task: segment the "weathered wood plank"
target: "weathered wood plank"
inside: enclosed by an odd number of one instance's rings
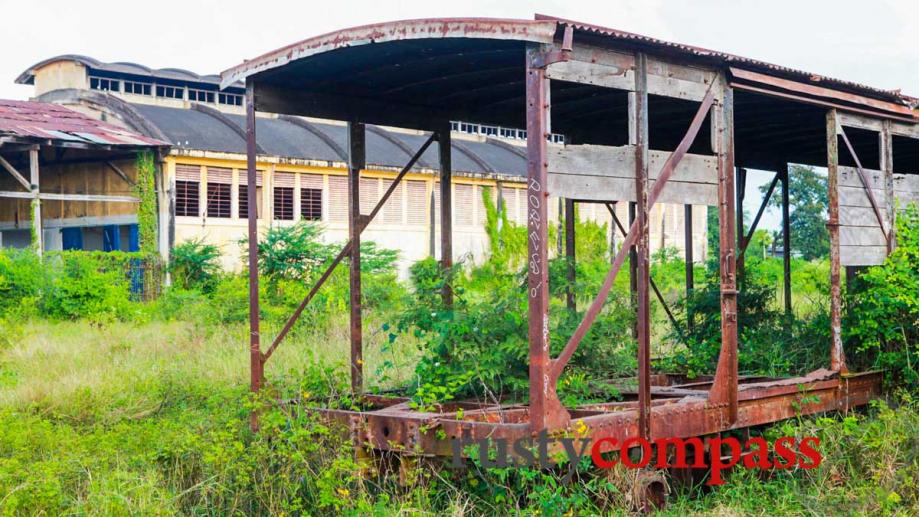
[[[846,226],[879,227],[877,217],[872,208],[844,206],[840,205],[839,220],[840,224]],[[885,229],[890,227],[889,222],[889,218],[886,210],[880,212],[884,222]]]
[[[548,155],[548,169],[550,174],[581,174],[625,178],[634,178],[634,165],[635,155],[634,146],[624,146],[618,147],[591,145],[572,145],[550,149]],[[686,154],[674,171],[671,180],[694,183],[717,184],[717,159],[712,156]],[[655,179],[671,153],[663,151],[649,150],[649,166],[650,178]]]
[[[841,126],[868,130],[878,132],[882,130],[883,123],[881,119],[851,113],[839,112],[837,117]]]
[[[838,190],[839,192],[839,203],[840,207],[872,207],[866,191],[863,187],[850,187],[840,186]],[[878,189],[873,189],[875,199],[884,206],[886,206],[886,194],[884,190]]]
[[[919,192],[919,174],[893,174],[893,180],[894,184],[893,189],[896,191]]]
[[[839,174],[839,186],[862,187],[863,185],[859,176],[858,171],[855,167],[849,167],[840,165],[838,168]],[[878,170],[864,169],[866,179],[870,187],[883,190],[885,187],[885,181],[883,172]],[[877,199],[880,204],[883,199]]]
[[[636,201],[635,179],[579,174],[549,174],[548,179],[550,193],[555,196],[594,201]],[[717,201],[717,185],[696,183],[678,182],[670,179],[662,192],[658,202],[703,205],[715,205]]]
[[[848,266],[860,266],[875,265],[883,263],[887,255],[887,251],[886,246],[856,246],[840,245],[840,257],[841,265]]]
[[[840,241],[840,245],[851,246],[886,246],[885,238],[880,228],[876,225],[873,227],[865,227],[843,226],[839,226]]]

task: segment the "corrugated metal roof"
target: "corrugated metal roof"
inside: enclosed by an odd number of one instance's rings
[[[570,25],[575,29],[621,40],[629,41],[696,57],[707,58],[723,62],[740,64],[767,71],[777,72],[813,83],[831,84],[892,101],[899,102],[914,107],[919,103],[919,99],[903,94],[898,90],[885,90],[850,81],[832,78],[796,69],[741,56],[690,45],[672,42],[617,29],[605,27],[547,15],[536,14],[534,19],[544,21],[555,21],[565,25]]]
[[[10,137],[17,140],[48,140],[60,142],[78,143],[90,146],[148,146],[153,147],[168,146],[167,143],[131,132],[89,117],[60,105],[40,102],[28,101],[0,100],[0,137]]]
[[[17,77],[15,82],[19,84],[33,84],[35,72],[39,69],[49,64],[60,61],[72,61],[82,64],[91,70],[145,77],[153,79],[166,79],[176,81],[206,84],[216,86],[220,85],[220,76],[213,74],[202,75],[185,69],[171,68],[153,69],[137,63],[129,62],[117,62],[107,63],[88,56],[76,54],[64,54],[45,59],[31,66]],[[236,83],[228,86],[239,88],[245,87],[242,83]]]
[[[133,108],[153,124],[167,137],[174,148],[245,154],[247,145],[241,135],[206,113],[194,110],[137,104],[131,104]],[[347,148],[347,132],[345,126],[315,122],[307,122],[314,130],[321,132],[325,139],[301,126],[283,118],[257,117],[256,122],[256,133],[259,145],[270,155],[286,158],[334,162],[342,162],[342,158],[330,142],[342,149]],[[485,142],[458,140],[453,151],[453,165],[456,172],[483,174],[494,172],[504,175],[524,177],[526,173],[526,161],[521,151],[516,152],[512,144],[490,141]],[[418,149],[426,139],[426,135],[397,132],[378,127],[378,131],[367,131],[367,160],[370,165],[388,167],[402,167],[409,157],[403,148]],[[422,157],[422,162],[436,169],[438,161],[437,143],[435,141]],[[231,114],[222,115],[241,128],[245,129],[245,117]],[[470,158],[464,151],[472,153],[476,159]],[[476,160],[491,166],[483,167]]]

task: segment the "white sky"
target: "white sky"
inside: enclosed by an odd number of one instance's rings
[[[49,56],[68,53],[86,54],[102,61],[133,61],[153,68],[176,67],[202,73],[215,73],[262,53],[305,38],[338,29],[374,22],[421,17],[463,16],[531,18],[534,13],[549,14],[727,52],[887,89],[900,88],[906,93],[919,97],[919,0],[758,1],[742,0],[701,0],[694,2],[651,0],[464,0],[448,2],[413,0],[370,1],[366,0],[311,1],[163,0],[144,1],[0,0],[4,28],[0,34],[0,98],[26,99],[32,88],[13,84],[14,79],[29,66]],[[754,191],[760,182],[748,181],[748,211],[755,211],[760,194]],[[775,214],[767,214],[762,225],[775,227]]]

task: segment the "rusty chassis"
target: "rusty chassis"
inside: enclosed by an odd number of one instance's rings
[[[600,289],[561,353],[553,359],[549,352],[548,227],[548,147],[550,104],[548,66],[568,61],[572,55],[573,25],[559,24],[565,28],[559,43],[527,42],[525,70],[527,147],[528,325],[530,391],[528,405],[467,401],[443,404],[432,411],[415,410],[408,398],[365,394],[363,377],[360,257],[360,235],[429,146],[436,141],[439,149],[441,202],[440,259],[444,268],[452,266],[452,171],[449,121],[432,113],[426,123],[430,136],[403,168],[369,215],[360,214],[360,173],[366,166],[365,124],[355,116],[348,123],[349,241],[321,276],[265,352],[261,351],[258,315],[257,231],[255,203],[249,204],[250,346],[252,391],[257,392],[264,383],[264,366],[315,294],[342,260],[350,256],[351,387],[361,411],[315,408],[316,413],[346,426],[359,447],[429,456],[451,455],[450,440],[461,438],[521,439],[544,432],[584,439],[615,438],[620,444],[628,438],[662,439],[702,436],[767,424],[799,415],[848,410],[881,395],[881,373],[848,373],[842,349],[840,321],[839,201],[836,191],[838,161],[837,135],[841,136],[857,164],[862,181],[868,187],[859,159],[838,123],[835,104],[827,107],[827,159],[829,174],[829,227],[831,238],[831,334],[830,367],[797,377],[774,379],[738,376],[738,265],[774,188],[782,181],[784,227],[786,312],[790,307],[787,165],[781,163],[748,233],[743,235],[742,197],[735,188],[735,180],[743,182],[745,174],[734,167],[733,87],[724,69],[710,82],[682,139],[654,177],[650,174],[648,112],[648,55],[636,50],[631,70],[635,83],[629,86],[629,145],[634,148],[635,201],[630,202],[629,229],[624,228],[611,208],[614,200],[605,202],[624,238]],[[717,187],[720,234],[721,350],[714,376],[693,380],[651,372],[650,346],[649,285],[664,303],[649,274],[648,214],[707,119],[712,127],[712,148],[717,161]],[[564,407],[556,393],[557,383],[572,355],[602,309],[616,277],[628,256],[637,317],[635,332],[639,367],[634,390],[623,390],[628,400]],[[256,197],[255,82],[247,77],[248,186],[250,199]],[[567,224],[565,248],[573,274],[575,239],[573,224]],[[866,190],[889,247],[894,239],[885,227],[870,188]],[[686,276],[687,290],[692,289],[692,255],[688,255]],[[686,237],[691,241],[691,205],[686,205]],[[572,219],[576,200],[565,199],[566,219]],[[448,284],[441,293],[446,306],[451,306],[453,292]],[[574,310],[575,298],[570,292],[566,303]],[[252,428],[258,428],[258,414],[253,412]],[[465,30],[492,28],[481,23]]]

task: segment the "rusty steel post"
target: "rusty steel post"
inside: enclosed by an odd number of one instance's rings
[[[635,145],[636,207],[638,223],[637,250],[637,338],[639,399],[639,436],[646,438],[651,437],[651,402],[650,383],[651,379],[650,360],[650,309],[649,286],[650,281],[649,230],[649,212],[648,193],[649,189],[648,112],[647,59],[645,54],[639,52],[636,56],[635,81],[635,92],[629,98],[635,105],[634,109],[635,117],[634,121],[636,141]]]
[[[440,203],[441,221],[441,267],[446,271],[450,270],[453,266],[452,244],[453,240],[452,227],[452,181],[451,130],[449,122],[445,122],[437,129],[439,154],[441,205]],[[452,308],[453,304],[453,291],[449,283],[445,283],[442,292],[442,299],[445,307]]]
[[[728,420],[733,423],[737,417],[738,390],[737,333],[737,319],[736,236],[734,168],[733,95],[733,89],[727,85],[722,76],[723,92],[721,104],[712,114],[713,130],[717,130],[719,190],[720,266],[721,300],[721,348],[714,381],[709,396],[710,404],[727,407]]]
[[[528,296],[529,383],[530,387],[529,407],[530,429],[533,434],[548,428],[556,428],[567,424],[568,415],[556,397],[554,383],[550,382],[549,318],[548,265],[548,240],[547,141],[550,132],[549,123],[550,106],[549,93],[549,82],[544,69],[535,65],[541,51],[540,47],[531,47],[527,53],[526,89],[527,123],[527,175]]]
[[[366,166],[366,134],[364,124],[359,122],[348,122],[348,197],[349,231],[351,244],[349,269],[350,287],[350,337],[351,351],[350,356],[351,386],[352,392],[356,397],[362,394],[363,382],[362,325],[360,251],[360,236],[363,223],[360,207],[360,173]]]
[[[789,169],[787,163],[784,163],[780,172],[781,176],[782,186],[781,196],[782,212],[783,256],[783,286],[784,308],[786,317],[790,318],[793,314],[792,301],[791,273],[790,218]]]
[[[575,228],[576,224],[575,205],[574,200],[566,198],[564,202],[565,214],[564,213],[565,227],[565,246],[566,268],[566,277],[568,285],[566,291],[566,304],[568,309],[572,311],[576,311],[576,273]]]
[[[637,297],[638,283],[637,261],[638,261],[636,249],[633,247],[629,247],[629,281],[630,301],[633,311],[637,311]],[[629,202],[628,209],[629,226],[630,228],[635,224],[636,216],[636,202]],[[637,339],[637,318],[633,325],[632,330],[633,337]]]
[[[743,249],[745,248],[744,237],[744,208],[746,176],[746,169],[735,166],[736,174],[735,190],[736,202],[735,207],[737,221],[736,225],[737,243],[737,247],[738,251],[736,261],[738,289],[741,289],[744,282],[744,262]]]
[[[692,333],[694,326],[692,308],[692,296],[694,288],[694,278],[693,237],[693,206],[687,203],[684,207],[684,249],[685,269],[686,309],[686,318],[687,332]]]
[[[250,371],[250,391],[256,395],[260,390],[263,380],[263,374],[264,364],[260,348],[259,293],[258,246],[257,216],[256,161],[257,148],[256,141],[256,126],[254,96],[254,86],[251,80],[246,81],[246,130],[247,152],[247,193],[249,201],[247,213],[248,221],[248,229],[247,233],[248,241],[249,317]],[[250,415],[250,427],[253,432],[259,430],[258,412],[254,411]]]
[[[826,139],[828,179],[828,228],[830,236],[830,309],[831,341],[830,366],[833,371],[847,372],[841,337],[841,306],[840,261],[839,210],[838,187],[838,126],[837,113],[834,108],[827,111]]]
[[[436,186],[431,190],[429,202],[429,257],[436,257],[436,197],[435,192]]]

